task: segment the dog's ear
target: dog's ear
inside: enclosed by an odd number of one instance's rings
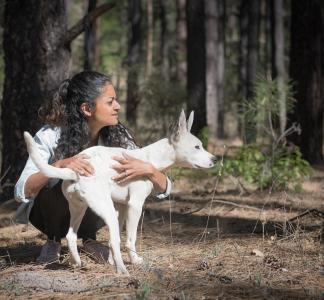
[[[187,126],[185,114],[183,109],[178,120],[175,124],[172,124],[172,126],[169,130],[168,138],[171,144],[172,143],[179,141],[181,135],[187,132]]]
[[[178,125],[179,129],[179,133],[180,135],[186,133],[187,131],[187,125],[185,113],[183,109],[182,110],[179,118]]]
[[[193,125],[194,115],[194,111],[191,111],[190,115],[187,122],[187,129],[189,133],[191,131],[192,123]]]

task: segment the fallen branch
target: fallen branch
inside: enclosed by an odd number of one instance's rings
[[[216,203],[220,203],[222,204],[236,206],[236,207],[250,209],[258,211],[263,211],[263,209],[259,209],[259,208],[253,206],[237,204],[237,203],[225,200],[221,200],[224,198],[215,198],[205,203],[197,209],[196,210],[184,213],[183,215],[187,215],[195,213],[200,211],[210,204],[211,202]]]
[[[289,218],[289,222],[291,222],[297,219],[305,216],[309,214],[312,214],[322,218],[324,218],[324,212],[320,211],[316,209],[309,209],[311,210],[306,210],[306,211],[290,219]]]
[[[64,39],[59,42],[59,44],[69,45],[78,35],[84,31],[87,26],[93,22],[100,16],[111,9],[116,5],[116,3],[113,3],[109,4],[104,4],[96,8],[88,14],[86,15],[79,21],[73,26],[69,29],[63,38]]]

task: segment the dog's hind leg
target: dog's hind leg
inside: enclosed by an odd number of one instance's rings
[[[129,202],[128,204],[126,222],[126,248],[128,249],[128,253],[130,260],[132,264],[140,264],[143,262],[143,258],[139,256],[136,251],[136,247],[135,247],[137,236],[137,229],[138,225],[141,215],[144,202],[149,193],[144,192],[140,193],[138,191],[131,193]]]
[[[89,184],[84,185],[83,193],[88,205],[98,216],[102,218],[105,223],[108,227],[110,235],[110,245],[112,252],[117,271],[117,273],[122,274],[129,274],[123,262],[120,250],[120,240],[119,227],[117,213],[113,204],[110,193],[109,188],[105,184],[98,182],[94,180]]]
[[[114,203],[116,210],[118,213],[119,231],[121,236],[121,232],[122,232],[124,227],[127,210],[126,211],[127,205],[119,203]],[[110,243],[109,244],[109,256],[108,260],[109,264],[114,265],[115,263],[113,257],[112,251]]]
[[[78,230],[85,213],[87,206],[82,200],[73,198],[75,199],[69,201],[69,208],[71,217],[70,218],[70,226],[67,234],[66,237],[68,245],[72,258],[73,263],[78,264],[76,265],[81,266],[81,260],[78,252],[77,245],[77,232]]]

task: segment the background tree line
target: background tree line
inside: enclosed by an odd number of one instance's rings
[[[256,143],[264,138],[263,128],[269,114],[259,118],[248,118],[247,107],[254,105],[262,87],[274,87],[276,93],[267,90],[265,95],[274,94],[267,107],[260,98],[253,115],[261,115],[261,110],[270,111],[276,106],[276,117],[271,114],[270,131],[276,132],[276,139],[285,138],[288,129],[299,124],[301,130],[293,130],[287,138],[300,148],[304,158],[311,163],[322,163],[323,147],[323,66],[324,2],[319,0],[302,1],[294,0],[127,0],[116,1],[92,0],[87,1],[41,0],[2,0],[1,5],[1,33],[4,45],[1,49],[0,76],[3,97],[1,103],[2,168],[1,175],[2,199],[9,199],[12,195],[12,185],[17,179],[26,160],[26,152],[22,133],[26,130],[35,133],[41,125],[37,118],[37,109],[62,80],[84,69],[91,69],[112,75],[123,107],[124,121],[133,131],[140,142],[146,143],[164,135],[182,107],[186,107],[187,111],[195,110],[194,132],[212,143],[218,143],[238,136],[245,143]]]

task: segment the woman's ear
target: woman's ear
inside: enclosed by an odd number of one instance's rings
[[[92,114],[91,109],[88,103],[82,103],[80,107],[81,110],[86,117],[91,117]]]

